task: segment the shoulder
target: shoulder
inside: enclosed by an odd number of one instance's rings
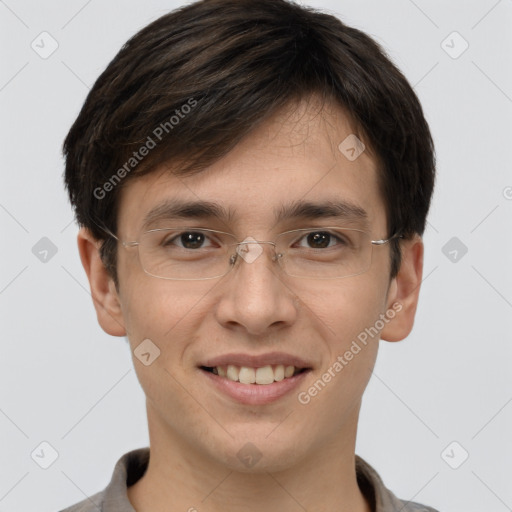
[[[58,512],[103,512],[103,507],[104,499],[106,490],[97,493]]]
[[[150,452],[148,447],[134,450],[123,454],[116,464],[110,482],[104,490],[93,495],[59,512],[135,512],[129,500],[127,492],[127,488],[141,478],[148,466]]]
[[[431,507],[415,502],[398,499],[393,492],[385,486],[381,478],[375,469],[370,464],[360,457],[356,455],[356,472],[359,485],[364,495],[372,505],[374,512],[440,512]]]
[[[397,505],[400,505],[400,508],[395,509],[398,511],[399,510],[402,512],[440,512],[433,508],[419,503],[413,502],[408,502],[401,500],[397,499]]]

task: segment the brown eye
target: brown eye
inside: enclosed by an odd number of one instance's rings
[[[346,240],[341,236],[325,231],[316,231],[309,233],[303,237],[307,244],[306,246],[301,245],[300,247],[315,249],[322,249],[331,247],[336,246],[343,246],[347,244]]]
[[[331,235],[327,233],[323,232],[321,233],[313,233],[308,235],[307,238],[308,243],[314,248],[324,248],[329,246],[330,240]]]
[[[205,248],[203,245],[205,241],[208,238],[205,233],[196,231],[191,231],[187,232],[183,232],[179,234],[172,237],[169,237],[163,241],[161,245],[165,247],[176,245],[181,248],[188,249],[196,249]]]

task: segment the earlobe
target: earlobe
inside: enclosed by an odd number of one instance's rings
[[[423,260],[424,248],[422,240],[419,235],[415,235],[412,239],[403,241],[402,243],[402,260],[399,272],[390,285],[387,303],[387,308],[390,314],[392,310],[394,313],[391,321],[387,323],[381,332],[381,339],[392,342],[402,340],[408,336],[412,329],[418,302],[423,270]]]
[[[81,261],[89,281],[91,293],[99,324],[105,332],[113,336],[122,336],[126,335],[123,316],[118,294],[113,280],[107,271],[101,259],[99,251],[100,246],[100,242],[94,238],[89,230],[85,228],[81,228],[78,234],[77,239],[78,247]]]

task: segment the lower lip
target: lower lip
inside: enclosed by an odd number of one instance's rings
[[[291,392],[300,385],[310,370],[305,371],[292,377],[286,378],[280,381],[265,385],[251,384],[245,384],[225,378],[204,370],[200,369],[200,372],[208,378],[217,389],[241,403],[249,405],[264,405],[275,401]]]

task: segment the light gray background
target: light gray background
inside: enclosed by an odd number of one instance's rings
[[[424,279],[414,332],[405,341],[393,344],[382,342],[377,365],[363,402],[356,452],[378,469],[386,484],[400,497],[423,502],[444,511],[512,511],[512,379],[511,375],[512,265],[512,174],[510,155],[512,108],[512,0],[311,1],[306,4],[330,10],[380,41],[417,91],[434,135],[438,158],[438,179],[427,232]],[[106,487],[116,461],[125,452],[148,444],[144,397],[137,380],[125,339],[109,337],[99,328],[76,246],[76,228],[62,183],[61,143],[96,78],[130,36],[154,19],[182,3],[173,1],[0,0],[1,66],[0,70],[1,156],[0,224],[2,229],[2,263],[0,267],[0,303],[2,334],[0,405],[0,512],[54,512]],[[42,469],[30,456],[45,440],[58,451],[58,459],[47,469]],[[32,41],[40,42],[44,30],[58,42],[58,49],[45,60],[31,48]],[[42,262],[31,249],[44,236],[58,248],[55,255]],[[455,236],[469,251],[454,262],[442,252],[444,245]],[[462,47],[453,31],[457,31],[470,46],[459,58],[452,58]],[[464,449],[470,456],[458,469],[450,468],[461,460]],[[443,452],[455,440],[458,445]]]

